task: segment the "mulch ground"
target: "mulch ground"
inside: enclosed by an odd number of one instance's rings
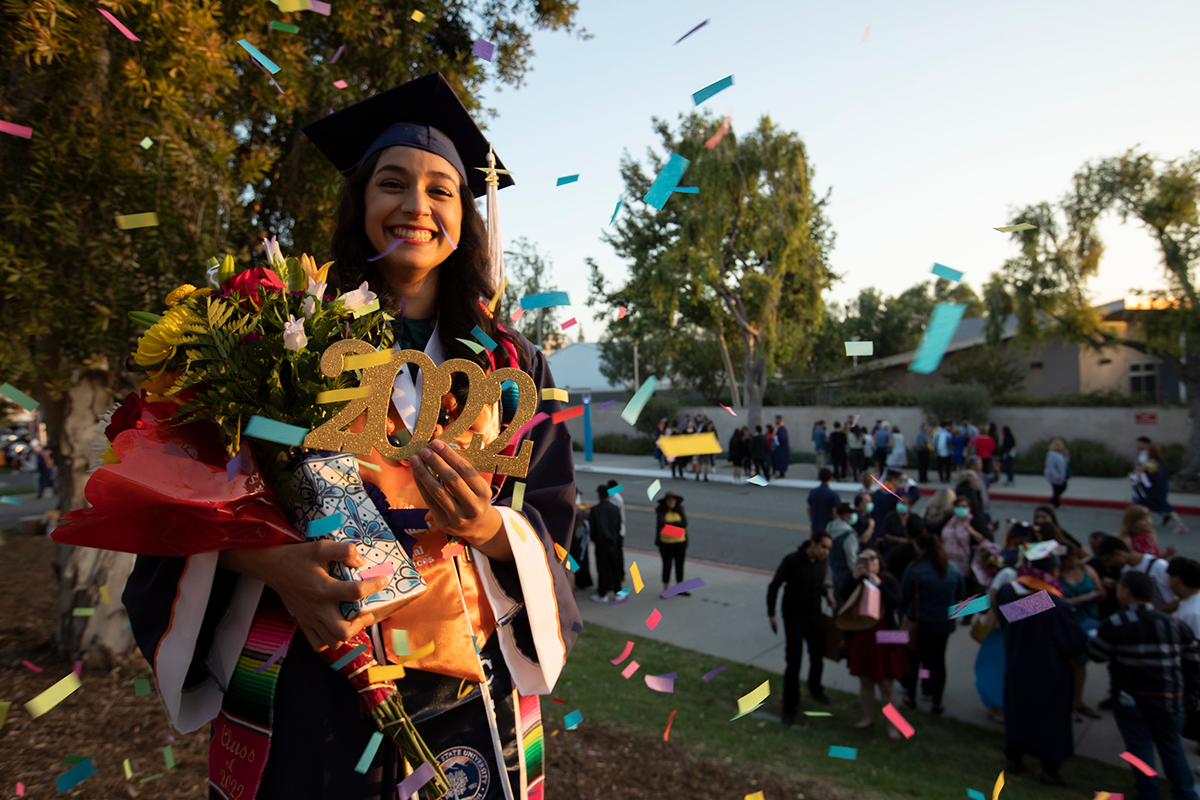
[[[11,702],[7,720],[0,729],[0,797],[14,797],[16,782],[25,784],[25,797],[58,797],[55,779],[70,768],[70,755],[91,757],[97,772],[68,794],[82,798],[205,798],[208,728],[183,736],[173,729],[156,695],[135,696],[132,679],[149,676],[149,667],[139,653],[122,658],[110,672],[83,667],[81,688],[48,713],[32,720],[22,705],[66,675],[74,666],[54,656],[53,631],[58,612],[58,583],[53,570],[54,544],[47,538],[0,537],[0,563],[4,564],[0,590],[0,703]],[[693,757],[680,746],[668,742],[635,740],[615,729],[590,724],[570,733],[550,731],[547,741],[547,794],[552,798],[647,800],[739,800],[760,789],[768,800],[805,797],[810,785],[752,777],[725,763]],[[163,748],[170,745],[176,766],[167,768]],[[124,778],[123,759],[129,759],[133,778]],[[21,662],[28,661],[44,671],[36,673]]]

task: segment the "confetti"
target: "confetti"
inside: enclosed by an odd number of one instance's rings
[[[582,415],[584,411],[584,406],[579,405],[553,413],[550,418],[553,424],[557,424]]]
[[[728,669],[727,667],[721,666],[705,674],[702,678],[705,682],[710,682],[718,675]]]
[[[19,505],[23,504],[23,500],[19,497],[7,495],[0,496],[0,504],[6,504]]]
[[[435,773],[434,768],[427,760],[417,768],[397,785],[397,796],[401,798],[409,798],[434,777]]]
[[[940,264],[934,263],[931,273],[939,277],[952,281],[961,281],[963,276],[963,272],[955,270]]]
[[[699,187],[676,187],[673,191],[677,193],[694,194],[699,194]]]
[[[730,75],[692,94],[694,105],[698,106],[706,100],[733,85],[733,76]]]
[[[123,767],[126,780],[132,779],[133,773],[130,762],[130,761],[127,757],[123,762]]]
[[[871,26],[869,23],[865,31],[862,39],[860,43],[865,43],[867,40],[870,32]]]
[[[343,89],[348,88],[348,83],[344,79],[340,79],[332,83],[336,88]]]
[[[141,40],[135,35],[121,22],[113,15],[109,12],[103,9],[96,9],[123,34],[130,41],[138,42]]]
[[[669,457],[678,457],[721,453],[723,449],[714,432],[705,432],[701,433],[687,434],[660,437],[656,443],[663,454]]]
[[[1014,623],[1054,608],[1054,603],[1047,591],[1043,590],[999,607],[999,611],[1003,614],[1009,623]]]
[[[672,524],[664,524],[660,534],[669,538],[682,539],[685,537],[686,529]]]
[[[618,200],[610,221],[610,226],[616,219],[618,213],[623,203],[623,200]],[[619,320],[623,314],[618,316]],[[621,309],[622,312],[625,309]]]
[[[745,795],[744,800],[765,800],[765,796],[764,791],[760,790],[760,791]],[[803,795],[798,795],[799,798],[803,798]]]
[[[99,593],[101,597],[103,604],[108,605],[111,601],[111,597],[107,585],[104,585],[99,588]]]
[[[274,30],[278,30],[294,34],[299,33],[300,29],[298,25],[290,24],[272,20],[269,24],[269,29]]]
[[[370,767],[374,759],[383,738],[383,734],[379,731],[374,731],[367,744],[356,765],[355,770],[358,774],[366,774]]]
[[[0,394],[27,411],[32,411],[37,409],[40,405],[36,400],[19,390],[11,384],[6,382],[0,386]]]
[[[148,150],[154,145],[154,141],[148,136],[146,136],[138,143],[143,149]]]
[[[11,122],[0,120],[0,132],[26,139],[31,139],[33,130],[31,127],[23,126]]]
[[[581,710],[577,709],[564,716],[563,721],[567,731],[576,729],[583,720],[583,716]]]
[[[1156,777],[1158,773],[1144,761],[1128,751],[1120,754],[1120,757],[1147,776],[1150,777]]]
[[[301,446],[304,438],[310,431],[301,427],[287,424],[256,415],[250,418],[243,433],[246,436],[276,443],[294,446]]]
[[[827,712],[805,711],[804,714],[811,717],[832,717],[832,712]]]
[[[423,21],[426,15],[422,12],[418,10],[414,10],[410,18],[412,20],[419,23]]]
[[[119,229],[124,230],[138,229],[148,227],[158,227],[159,221],[156,212],[146,212],[142,213],[129,215],[116,215],[115,220]]]
[[[993,229],[1002,232],[1015,232],[1029,230],[1036,230],[1037,226],[1027,223],[1021,223],[1016,225],[997,227]]]
[[[15,791],[17,797],[23,797],[25,788],[23,783],[18,781],[16,784]]]
[[[630,571],[636,593],[640,593],[644,588],[644,583],[640,573],[640,569],[635,561],[631,565]]]
[[[675,46],[697,31],[709,24],[710,19],[707,19],[696,26],[674,42]]]
[[[874,475],[871,475],[872,479],[883,489],[896,498],[902,502],[905,500],[901,497],[876,478]]]
[[[390,244],[381,252],[374,256],[366,258],[370,262],[376,261],[384,258],[389,255],[405,241],[400,238],[393,238]]]
[[[920,669],[918,672],[919,679],[923,680],[931,678],[930,670],[926,669]]]
[[[938,303],[935,308],[923,335],[909,370],[921,374],[928,374],[934,372],[941,362],[943,356],[958,327],[966,308],[965,304]]]
[[[348,664],[367,649],[366,644],[359,644],[349,651],[336,661],[329,665],[335,672]]]
[[[310,0],[278,0],[276,4],[281,12],[287,13],[294,12],[306,11],[311,9]]]
[[[730,128],[732,116],[726,116],[722,124],[716,133],[704,143],[707,149],[714,149],[723,138]]]
[[[623,490],[623,486],[620,483],[614,486],[607,489],[607,493],[609,497],[619,493]]]
[[[95,615],[95,608],[81,607],[77,607],[72,609],[73,616],[78,617],[90,617]]]
[[[172,747],[169,745],[163,748],[163,756],[167,769],[173,769],[175,766],[175,761]]]
[[[331,534],[339,529],[343,523],[343,516],[341,512],[336,512],[329,516],[308,521],[306,533],[307,538],[314,538]]]
[[[374,471],[381,472],[382,468],[378,465],[367,462],[355,456],[355,460],[361,468],[366,468],[370,469]]]
[[[566,563],[571,572],[575,573],[579,571],[580,567],[577,561],[570,555],[568,555]]]
[[[336,63],[342,54],[345,49],[345,45],[343,43],[338,49],[328,63],[332,65]]]
[[[851,760],[856,760],[857,756],[857,749],[849,747],[835,746],[831,745],[829,749],[829,757]]]
[[[134,686],[135,696],[144,696],[150,694],[151,688],[149,679],[137,678],[134,681]]]
[[[905,630],[876,630],[876,644],[907,644],[910,638],[909,631]]]
[[[1097,791],[1094,796],[1094,800],[1124,800],[1124,793],[1114,793],[1099,791]],[[982,796],[981,794],[981,800],[985,800]]]
[[[86,758],[77,765],[55,779],[59,794],[65,793],[86,779],[96,774],[95,766],[90,758]]]
[[[472,338],[474,338],[489,351],[494,351],[497,345],[496,341],[483,331],[481,327],[477,325],[471,331]]]
[[[472,54],[479,57],[488,62],[492,62],[496,49],[496,45],[481,38],[475,41],[472,50]]]
[[[676,714],[678,710],[672,710],[669,715],[667,725],[664,733],[663,740],[668,742],[669,738],[670,729]]]
[[[621,673],[622,677],[628,680],[638,669],[640,665],[636,660],[631,660],[629,663]]]
[[[617,400],[608,400],[593,406],[594,410],[600,410],[615,406]]]
[[[410,649],[408,635],[408,630],[392,630],[392,639],[393,651],[398,655],[404,656],[410,654]]]
[[[769,680],[763,682],[760,686],[738,699],[738,713],[733,719],[735,720],[748,714],[760,707],[769,695]]]
[[[668,675],[645,675],[644,680],[647,687],[654,691],[662,693],[673,693],[674,688],[675,673]]]
[[[579,178],[579,174],[574,174],[566,176],[559,177],[556,182],[556,186],[560,186],[572,183],[577,182]]]
[[[997,800],[1005,784],[1004,773],[1002,770],[999,774],[993,789],[992,800]]]
[[[386,350],[373,353],[350,355],[345,356],[343,360],[343,366],[345,370],[355,370],[366,369],[373,366],[378,366],[389,363],[393,357],[393,350]]]
[[[643,200],[648,205],[660,210],[662,209],[689,165],[690,161],[676,153],[672,153],[667,163],[659,172]]]
[[[35,665],[31,662],[27,660],[23,660],[22,664],[31,670],[35,672],[39,673],[43,672],[43,669]]]
[[[72,672],[24,705],[31,717],[36,718],[51,710],[81,686],[80,678]]]
[[[572,318],[564,322],[560,326],[560,330],[565,330],[577,324],[576,318],[572,317]]]
[[[664,599],[669,598],[678,594],[700,588],[706,585],[702,578],[695,578],[681,583],[679,583],[663,592],[660,597]]]
[[[526,484],[523,482],[518,481],[514,483],[511,504],[512,511],[522,511]]]
[[[395,570],[395,565],[391,562],[386,562],[358,571],[358,580],[367,580],[379,576],[390,576],[394,574]],[[446,551],[444,547],[443,553]]]
[[[323,2],[320,0],[308,0],[311,10],[319,14],[326,16],[330,16],[332,7],[329,3]]]
[[[893,704],[889,703],[882,709],[883,714],[887,717],[906,739],[911,738],[915,732],[914,728],[907,722]]]
[[[661,620],[662,616],[658,609],[654,609],[645,622],[645,623],[650,630],[654,630],[657,625]]]
[[[874,347],[872,341],[848,341],[844,343],[846,356],[873,356]]]
[[[769,485],[769,481],[761,475],[756,475],[746,480],[746,482],[760,486],[764,486],[764,487]]]
[[[627,641],[626,645],[621,654],[615,659],[610,660],[612,664],[617,665],[626,659],[631,653],[635,643],[632,641]]]
[[[661,489],[661,482],[659,479],[655,479],[646,490],[646,494],[649,500],[653,501],[655,496]]]
[[[0,702],[0,727],[3,727],[12,704],[9,700],[5,702]]]
[[[512,321],[514,325],[525,312],[525,308],[518,308],[514,310],[511,316]]]
[[[732,416],[736,417],[738,416],[734,410],[730,407],[722,404],[721,407],[732,415]]]
[[[990,598],[986,595],[981,595],[969,599],[957,605],[949,607],[949,618],[951,619],[967,615],[986,611],[990,606]]]
[[[272,74],[280,72],[280,67],[262,53],[245,39],[242,39],[237,42],[241,46],[264,68]]]

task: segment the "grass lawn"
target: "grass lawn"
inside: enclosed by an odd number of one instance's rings
[[[36,492],[36,486],[25,486],[21,487],[6,487],[0,488],[0,495],[10,495],[31,494]]]
[[[566,703],[543,703],[547,733],[558,731],[548,746],[569,747],[572,733],[563,731],[563,716],[576,709],[583,711],[584,725],[602,722],[636,738],[661,741],[670,711],[677,709],[669,739],[698,756],[738,765],[749,774],[815,780],[848,791],[855,797],[913,797],[961,800],[973,788],[991,800],[993,786],[1004,765],[1002,735],[965,722],[899,708],[917,732],[910,741],[889,741],[882,717],[873,729],[861,731],[852,726],[860,717],[857,696],[831,691],[832,705],[806,709],[832,712],[832,717],[804,717],[792,730],[752,714],[733,722],[738,698],[770,679],[771,694],[760,712],[778,718],[782,691],[780,675],[589,624],[581,634],[553,694]],[[1130,771],[1077,756],[1065,764],[1062,775],[1073,785],[1070,789],[1051,789],[1035,780],[1041,769],[1028,757],[1029,775],[1007,777],[1002,800],[1091,798],[1096,790],[1131,793]],[[642,676],[678,672],[673,695],[648,689]],[[630,657],[642,666],[628,681],[620,676],[628,660],[617,666],[611,664],[631,638],[636,644]],[[829,757],[830,745],[858,748],[856,761]],[[700,676],[722,665],[729,668],[706,684]]]

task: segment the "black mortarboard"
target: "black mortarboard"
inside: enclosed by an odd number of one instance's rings
[[[402,145],[424,150],[443,157],[458,169],[475,197],[486,194],[486,175],[476,167],[487,167],[488,141],[441,73],[433,73],[405,83],[331,114],[304,127],[303,131],[340,172],[348,176],[357,171],[366,159],[387,146]],[[499,188],[514,184],[510,175],[499,174]],[[497,157],[495,169],[505,169]]]

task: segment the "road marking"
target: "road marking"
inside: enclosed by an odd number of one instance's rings
[[[690,518],[711,520],[779,528],[809,532],[811,528],[807,525],[746,518],[740,518],[693,512],[688,511],[688,515]],[[656,509],[646,506],[641,506],[626,503],[627,510],[645,513],[654,513]]]

